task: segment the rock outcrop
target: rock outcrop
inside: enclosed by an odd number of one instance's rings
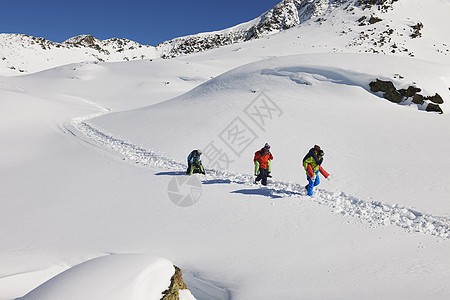
[[[235,43],[247,41],[260,38],[272,33],[289,29],[309,20],[319,16],[333,8],[337,7],[345,3],[355,1],[343,0],[283,0],[272,8],[257,18],[249,22],[225,30],[209,33],[204,33],[178,38],[161,43],[157,47],[162,53],[162,58],[170,58],[178,56],[207,50]]]
[[[188,289],[182,277],[182,273],[181,269],[176,266],[174,266],[175,270],[175,274],[173,275],[171,279],[171,283],[168,289],[163,292],[164,296],[160,299],[162,300],[179,300],[179,290],[183,290]]]
[[[401,104],[405,103],[409,100],[412,103],[417,104],[419,108],[429,112],[437,112],[442,114],[444,112],[439,105],[444,102],[441,96],[437,93],[433,96],[424,96],[418,93],[422,90],[414,86],[410,86],[406,89],[396,89],[392,81],[385,81],[377,79],[369,84],[371,92],[382,92],[384,98],[394,103]]]

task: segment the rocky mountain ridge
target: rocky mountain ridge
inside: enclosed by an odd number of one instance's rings
[[[335,7],[350,1],[346,0],[284,0],[257,18],[249,22],[238,25],[230,29],[215,32],[193,35],[177,38],[162,43],[158,45],[162,53],[162,58],[168,58],[203,51],[222,46],[257,39],[267,35],[292,28],[302,23],[325,13],[331,7]]]
[[[353,9],[357,8],[363,10],[372,10],[380,12],[384,12],[391,8],[393,3],[399,0],[285,0],[280,2],[272,8],[257,18],[249,22],[221,31],[200,34],[177,38],[162,43],[158,45],[163,58],[169,58],[192,53],[208,50],[214,48],[239,42],[243,42],[264,37],[271,34],[290,29],[308,21],[312,21],[323,22],[327,20],[332,12],[337,9],[342,9],[351,13]]]
[[[142,59],[171,58],[203,51],[227,45],[255,40],[294,28],[299,32],[308,30],[308,26],[317,25],[334,32],[346,43],[345,50],[329,45],[335,51],[366,52],[415,56],[414,52],[409,45],[409,40],[422,38],[422,29],[427,25],[416,19],[412,19],[407,16],[402,16],[401,25],[396,27],[387,15],[396,9],[396,4],[407,0],[283,0],[260,16],[248,22],[220,31],[195,34],[166,41],[156,46],[145,45],[126,39],[113,38],[106,40],[100,40],[90,35],[83,35],[71,38],[61,43],[55,43],[45,39],[19,34],[0,34],[0,72],[4,75],[16,75],[22,73],[30,73],[66,64],[84,61],[112,62],[117,61],[126,61]],[[446,44],[436,44],[436,50],[447,56],[449,50]],[[327,43],[318,37],[316,43]]]
[[[100,40],[90,35],[83,35],[71,38],[61,43],[56,43],[45,39],[41,37],[35,37],[22,34],[0,34],[0,69],[7,70],[9,74],[13,75],[19,73],[30,73],[58,66],[76,62],[89,61],[127,61],[139,59],[156,58],[157,55],[155,47],[140,44],[131,40],[114,38],[106,40]]]

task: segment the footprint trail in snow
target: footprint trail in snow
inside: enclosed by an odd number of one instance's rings
[[[292,197],[303,198],[331,208],[333,212],[347,216],[352,216],[370,224],[379,225],[394,224],[410,232],[419,232],[425,234],[437,236],[446,239],[450,238],[450,218],[440,217],[427,214],[399,205],[393,205],[376,201],[364,201],[343,192],[339,193],[330,192],[322,189],[316,189],[314,197],[307,197],[303,185],[299,184],[273,180],[269,192],[278,197]],[[91,141],[103,148],[114,151],[124,159],[145,166],[150,166],[172,171],[185,171],[186,165],[141,147],[107,133],[86,122],[90,119],[109,112],[110,110],[95,104],[96,108],[101,108],[101,112],[88,116],[73,119],[71,124]],[[250,186],[254,186],[253,179],[251,175],[218,170],[208,170],[205,180],[218,180],[231,183]]]

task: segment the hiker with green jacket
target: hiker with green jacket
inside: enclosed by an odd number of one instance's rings
[[[325,178],[329,178],[330,174],[325,171],[321,165],[323,161],[324,151],[317,145],[309,150],[308,154],[304,157],[303,162],[303,166],[306,171],[307,179],[309,183],[305,187],[309,196],[313,196],[313,188],[320,184],[319,171]]]

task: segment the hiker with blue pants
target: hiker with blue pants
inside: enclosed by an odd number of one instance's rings
[[[330,174],[325,171],[321,165],[323,161],[324,151],[317,145],[316,145],[309,150],[308,154],[304,157],[303,162],[303,166],[306,172],[308,183],[305,187],[306,191],[307,189],[308,196],[312,196],[314,187],[320,184],[320,180],[319,173],[323,175],[324,177],[329,179]]]

